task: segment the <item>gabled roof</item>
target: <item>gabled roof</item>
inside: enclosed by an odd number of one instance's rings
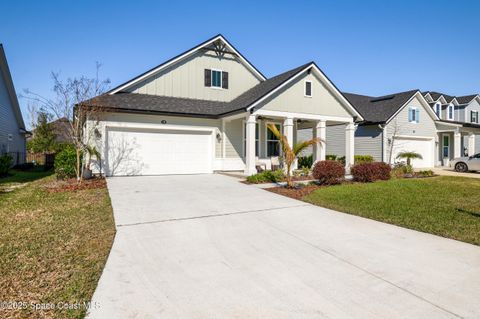
[[[115,110],[127,112],[136,112],[159,113],[175,115],[207,117],[212,118],[219,118],[228,115],[247,111],[259,101],[267,97],[297,76],[313,68],[315,68],[323,75],[314,62],[310,62],[261,82],[236,98],[229,102],[216,101],[174,97],[122,92],[114,94],[104,94],[84,102],[81,104],[91,106],[102,107],[111,110]],[[353,114],[358,115],[358,119],[362,119],[361,115],[355,108],[327,78],[327,79],[345,102]]]
[[[220,41],[224,43],[227,49],[239,57],[240,60],[262,81],[266,79],[264,75],[252,64],[229,42],[226,39],[223,35],[219,34],[192,48],[178,55],[155,67],[124,83],[114,88],[107,93],[114,94],[120,92],[133,85],[159,72],[169,66],[195,53],[199,50],[208,46],[218,41]]]
[[[10,71],[8,65],[5,53],[2,45],[0,42],[0,76],[2,76],[7,89],[13,110],[17,123],[18,127],[23,130],[25,130],[25,126],[21,112],[14,86]]]
[[[127,111],[142,111],[160,113],[181,114],[193,116],[218,117],[227,114],[245,110],[256,101],[266,95],[297,74],[306,68],[311,62],[273,77],[260,83],[231,101],[227,102],[195,99],[132,93],[127,93],[105,94],[87,101],[83,104]]]
[[[456,97],[452,96],[442,93],[436,92],[426,92],[430,94],[435,101],[439,99],[442,95],[444,97],[447,102],[447,103],[451,103],[455,98]]]
[[[472,94],[474,95],[461,96],[457,97],[457,100],[459,104],[467,104],[469,103],[479,95],[477,94]]]
[[[343,93],[344,95],[362,115],[366,123],[385,123],[420,90],[411,90],[403,92],[378,97],[374,97],[350,93]]]

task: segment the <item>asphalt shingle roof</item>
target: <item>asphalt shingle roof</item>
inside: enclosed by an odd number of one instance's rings
[[[344,95],[362,116],[367,123],[384,123],[400,109],[418,90],[412,90],[403,92],[377,97],[368,96],[349,93],[343,93]]]
[[[310,65],[313,62],[310,62],[266,80],[260,83],[231,101],[227,102],[205,100],[162,96],[134,93],[126,93],[104,94],[84,102],[83,104],[93,106],[126,111],[140,112],[165,113],[180,114],[210,117],[217,117],[245,109],[272,91]]]
[[[474,94],[474,95],[461,96],[457,97],[457,102],[458,100],[459,104],[467,104],[473,100],[477,95],[478,94]]]

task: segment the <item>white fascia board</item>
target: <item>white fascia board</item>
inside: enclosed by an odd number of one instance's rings
[[[286,81],[266,95],[248,107],[247,110],[250,110],[263,101],[280,90],[303,74],[306,71],[311,68],[315,71],[320,78],[321,82],[326,85],[330,92],[332,92],[335,96],[347,109],[349,111],[354,115],[360,120],[364,120],[362,116],[358,113],[351,103],[346,99],[316,65],[313,63],[307,66],[290,79]]]
[[[224,42],[228,48],[230,50],[235,53],[250,70],[259,78],[263,81],[267,79],[252,66],[223,36],[219,35],[206,42],[195,47],[174,59],[166,63],[161,65],[145,74],[135,79],[130,81],[108,93],[110,94],[114,94],[125,89],[157,73],[186,58],[196,52],[200,49],[211,44],[216,41],[220,40]]]
[[[420,92],[421,91],[417,91],[411,98],[394,113],[386,122],[386,124],[387,124],[397,116],[415,97],[418,97],[422,105],[426,110],[429,115],[431,116],[434,121],[436,121],[440,120],[436,114],[432,109],[428,103]]]
[[[286,112],[282,111],[276,111],[259,109],[253,113],[253,115],[274,117],[283,118],[302,119],[307,120],[326,121],[330,121],[346,123],[353,123],[353,117],[340,117],[334,116],[320,115],[305,113]]]

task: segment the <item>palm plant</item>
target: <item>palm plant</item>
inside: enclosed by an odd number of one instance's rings
[[[270,131],[274,134],[279,141],[283,154],[285,166],[286,166],[286,173],[287,187],[293,187],[293,183],[291,174],[292,170],[292,166],[300,153],[305,149],[313,145],[319,144],[324,141],[320,138],[315,138],[297,143],[292,147],[289,143],[286,136],[281,133],[274,124],[268,124],[267,126]]]
[[[397,159],[406,159],[408,167],[409,166],[411,166],[411,160],[414,159],[423,159],[422,155],[418,153],[411,151],[403,151],[405,152],[401,152],[397,155]]]

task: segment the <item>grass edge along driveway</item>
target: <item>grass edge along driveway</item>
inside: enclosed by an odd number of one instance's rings
[[[301,199],[305,201],[316,205],[383,222],[473,244],[480,245],[480,180],[472,178],[454,177],[441,176],[432,178],[418,179],[394,179],[365,184],[353,183],[320,188]]]
[[[12,171],[13,175],[4,180],[0,179],[0,185],[21,185],[10,192],[0,194],[0,301],[17,305],[1,305],[0,318],[83,318],[86,310],[82,305],[75,309],[58,310],[57,303],[73,304],[90,301],[104,266],[114,238],[115,230],[110,199],[106,188],[53,193],[46,190],[46,186],[56,182],[53,176],[45,177],[46,173],[38,172],[25,173]],[[42,305],[54,304],[57,309],[33,310],[30,303]],[[26,306],[17,302],[28,303]],[[7,309],[15,307],[24,309]]]

